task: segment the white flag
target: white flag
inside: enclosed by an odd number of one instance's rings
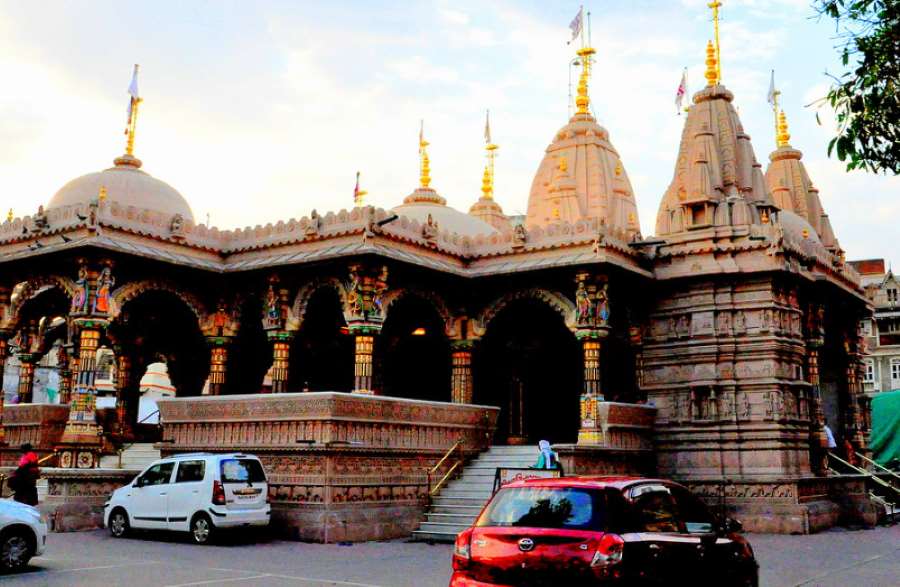
[[[681,114],[684,97],[687,93],[687,68],[685,68],[679,85],[676,92],[675,102],[677,109],[678,114]]]
[[[571,40],[575,40],[581,33],[582,29],[583,15],[583,7],[584,6],[580,7],[578,12],[571,22],[569,26],[572,32],[572,36]]]
[[[777,91],[775,87],[774,70],[772,70],[771,75],[770,84],[768,92],[767,101],[771,106],[775,107]]]
[[[486,119],[484,135],[485,141],[488,144],[492,143],[489,123],[489,109],[486,114]]]
[[[130,94],[130,98],[127,110],[127,125],[130,127],[133,108],[135,101],[141,99],[139,98],[138,83],[138,70],[139,66],[135,63],[132,78],[128,88],[128,93]],[[127,127],[126,129],[126,135],[127,133]]]

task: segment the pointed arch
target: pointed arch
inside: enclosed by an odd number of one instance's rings
[[[111,296],[110,310],[109,315],[112,320],[118,318],[124,306],[129,302],[149,291],[163,291],[171,294],[186,304],[197,318],[198,324],[203,324],[207,317],[208,313],[206,306],[197,296],[174,283],[167,280],[144,280],[125,284],[114,291]]]
[[[447,305],[443,297],[433,291],[413,287],[392,290],[386,297],[385,302],[385,321],[389,315],[392,305],[403,298],[410,296],[417,297],[431,304],[440,317],[444,324],[444,331],[447,336],[454,336],[456,328],[456,321],[453,314]]]
[[[57,275],[34,276],[25,281],[19,283],[14,287],[10,297],[9,310],[5,316],[0,324],[3,328],[13,330],[18,327],[23,307],[32,300],[49,289],[56,288],[62,291],[71,302],[75,292],[75,284],[72,279]]]
[[[477,317],[474,324],[475,333],[480,336],[484,335],[490,323],[496,315],[512,302],[525,299],[535,300],[545,303],[562,317],[566,326],[571,330],[575,330],[575,305],[569,298],[556,291],[543,288],[527,288],[500,296],[491,303],[487,305]]]
[[[299,330],[305,318],[307,308],[310,300],[315,293],[322,288],[332,288],[338,295],[345,320],[349,319],[346,305],[347,293],[346,284],[336,277],[319,277],[303,285],[298,291],[291,306],[287,327],[288,330]]]

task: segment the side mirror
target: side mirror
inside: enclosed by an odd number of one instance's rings
[[[738,533],[743,531],[743,527],[742,523],[738,520],[731,518],[726,518],[725,522],[723,527],[726,533]]]
[[[139,488],[144,486],[144,479],[143,477],[139,477],[134,481],[133,485],[134,487]]]

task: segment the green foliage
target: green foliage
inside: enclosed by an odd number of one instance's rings
[[[847,170],[859,169],[900,174],[900,0],[817,0],[818,12],[835,19],[843,64],[848,70],[834,80],[826,98],[835,111],[839,128],[837,135],[828,145],[828,153],[847,163]]]

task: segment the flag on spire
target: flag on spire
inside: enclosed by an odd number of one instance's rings
[[[132,119],[135,103],[140,100],[138,86],[138,73],[139,67],[137,63],[134,66],[132,78],[128,88],[128,91],[130,98],[127,110],[127,123],[125,133],[127,135],[131,126]]]
[[[489,120],[489,109],[486,114],[486,119],[484,135],[485,142],[490,145],[492,141],[491,136]]]
[[[583,14],[583,6],[581,6],[578,12],[571,22],[569,26],[572,32],[572,36],[570,42],[575,40],[582,32]]]
[[[360,173],[361,172],[357,171],[356,176],[356,184],[354,190],[354,203],[359,206],[360,200],[359,194],[360,190]]]
[[[768,102],[773,108],[776,107],[777,99],[777,91],[775,86],[774,73],[774,68],[771,72],[770,84],[767,97]]]
[[[683,103],[684,97],[687,93],[687,74],[688,72],[687,68],[684,68],[682,77],[679,85],[676,92],[675,102],[677,109],[678,114],[680,115],[682,110]]]

